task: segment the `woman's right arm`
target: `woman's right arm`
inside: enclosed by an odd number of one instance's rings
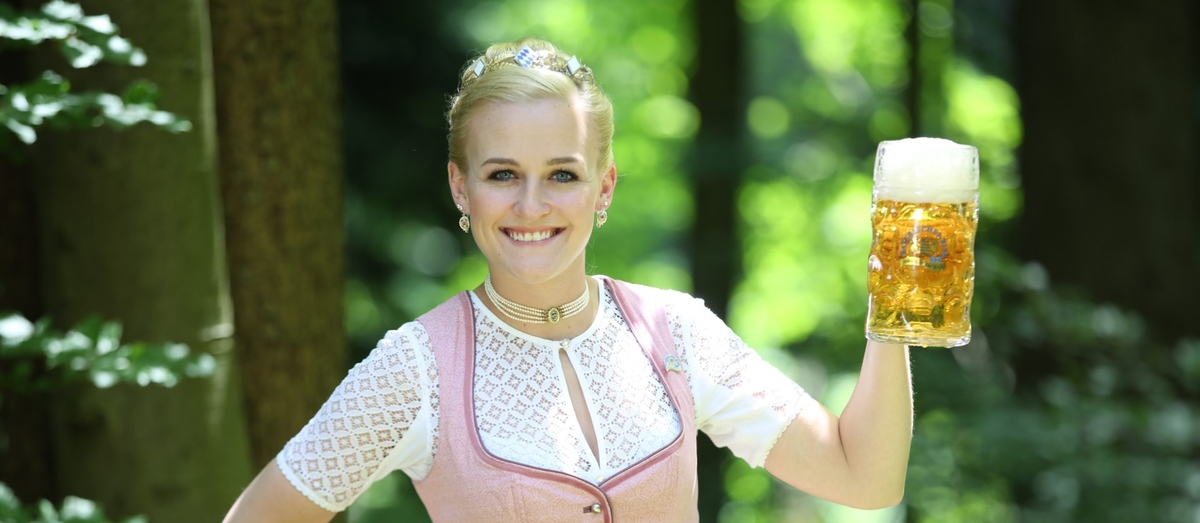
[[[327,522],[338,512],[344,510],[376,480],[398,469],[417,479],[424,477],[432,463],[436,422],[436,367],[432,363],[432,348],[427,334],[418,322],[410,322],[393,331],[389,331],[368,356],[353,367],[313,418],[284,447],[243,492],[227,515],[224,522]]]
[[[330,521],[334,517],[335,513],[322,508],[302,494],[289,482],[273,459],[258,475],[240,496],[224,519],[224,523],[272,523],[276,522],[323,523]]]

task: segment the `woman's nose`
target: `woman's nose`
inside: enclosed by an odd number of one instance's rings
[[[540,216],[548,212],[549,207],[544,200],[543,189],[539,180],[535,177],[526,177],[520,189],[520,194],[515,206],[515,213],[519,216],[528,216],[533,217]]]

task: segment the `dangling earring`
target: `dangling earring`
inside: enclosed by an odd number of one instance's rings
[[[597,212],[596,219],[596,227],[598,228],[602,227],[606,223],[608,218],[606,210],[601,210]]]
[[[462,205],[456,205],[458,210],[463,213],[458,222],[460,227],[464,233],[469,233],[470,229],[470,221],[469,216],[464,213]]]

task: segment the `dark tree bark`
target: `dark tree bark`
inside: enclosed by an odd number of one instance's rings
[[[1138,8],[1110,0],[1026,0],[1017,2],[1016,23],[1018,85],[1026,134],[1020,156],[1026,207],[1019,225],[1022,255],[1045,264],[1053,281],[1083,286],[1095,298],[1138,310],[1166,338],[1200,334],[1200,322],[1195,321],[1196,294],[1200,289],[1200,219],[1197,144],[1198,63],[1196,4],[1191,0],[1168,0],[1138,4]]]
[[[904,92],[904,103],[909,113],[910,123],[910,137],[917,137],[922,136],[920,131],[923,123],[921,107],[921,88],[923,81],[920,57],[921,45],[919,0],[908,0],[908,7],[910,11],[910,17],[905,30],[905,40],[908,46],[908,58],[907,62],[908,84]]]
[[[0,313],[16,312],[32,320],[42,316],[44,312],[40,297],[36,214],[31,174],[25,158],[25,150],[19,147],[0,158]],[[8,485],[20,500],[59,499],[52,468],[45,465],[54,461],[47,416],[49,401],[47,394],[30,392],[18,394],[0,392],[0,481]],[[0,53],[0,84],[7,85],[26,82],[35,78],[28,64],[28,53],[22,52]],[[27,8],[22,1],[10,2],[17,9]],[[19,143],[15,139],[10,142],[14,147]],[[8,368],[0,367],[0,372],[7,372]]]
[[[343,298],[342,165],[339,120],[336,11],[334,1],[212,0],[211,11],[221,176],[238,357],[242,368],[246,411],[255,467],[264,466],[315,413],[346,372]]]
[[[69,73],[75,88],[120,91],[136,78],[147,78],[159,84],[162,108],[180,113],[194,124],[190,132],[176,135],[145,125],[123,132],[103,128],[44,134],[35,147],[34,175],[37,198],[45,307],[58,326],[70,326],[88,314],[118,320],[125,326],[123,339],[151,342],[181,342],[217,357],[218,371],[212,379],[184,379],[176,388],[123,386],[100,390],[84,385],[55,394],[53,412],[55,468],[62,492],[97,500],[111,517],[145,514],[151,521],[218,522],[250,477],[238,382],[230,345],[231,318],[220,225],[206,3],[202,0],[168,0],[140,3],[107,0],[88,3],[89,12],[109,14],[130,40],[145,49],[150,61],[143,69],[105,65]],[[60,59],[50,67],[64,69]]]
[[[735,2],[728,0],[698,0],[694,3],[697,23],[697,42],[696,69],[690,84],[690,97],[702,116],[697,137],[690,152],[689,167],[692,175],[695,200],[695,216],[692,230],[690,258],[696,296],[704,299],[709,307],[721,317],[725,316],[733,286],[740,273],[740,245],[737,239],[736,194],[743,170],[748,166],[743,139],[745,100],[742,83],[743,47],[742,29]]]
[[[689,253],[695,293],[720,317],[726,316],[733,287],[740,275],[742,249],[738,240],[736,199],[742,173],[748,165],[744,145],[745,99],[743,87],[743,31],[735,0],[697,0],[693,3],[696,22],[697,50],[689,95],[701,115],[699,131],[690,153],[689,163],[695,206]],[[719,480],[722,476],[721,463],[729,455],[702,437],[698,449],[698,475],[707,481],[700,481],[699,512],[703,521],[714,521],[726,499],[724,489]]]
[[[0,313],[17,312],[32,321],[42,316],[43,312],[38,286],[37,226],[31,175],[26,165],[2,165],[4,174],[0,176]],[[22,500],[53,499],[61,497],[54,486],[55,482],[52,468],[45,465],[54,461],[50,441],[50,426],[47,417],[49,398],[43,391],[0,391],[0,481],[12,488],[17,497]],[[14,362],[0,362],[0,373],[7,373]]]

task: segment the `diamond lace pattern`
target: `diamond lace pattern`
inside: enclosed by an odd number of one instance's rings
[[[774,443],[801,410],[815,401],[796,383],[764,360],[698,299],[675,291],[663,291],[669,297],[664,300],[669,324],[695,400],[697,428],[705,432],[717,445],[727,447],[754,467],[761,466]]]
[[[519,334],[476,303],[477,333],[475,406],[482,443],[494,455],[506,460],[569,474],[595,482],[640,461],[671,442],[679,434],[681,423],[660,380],[621,316],[612,298],[605,293],[597,324],[566,350],[578,377],[597,435],[600,458],[597,462],[583,436],[566,387],[558,353],[561,343]]]
[[[473,299],[476,321],[475,411],[482,442],[495,457],[535,467],[562,472],[596,483],[640,461],[674,440],[682,426],[663,386],[608,293],[603,292],[599,316],[592,327],[567,348],[595,428],[599,449],[598,461],[584,439],[566,387],[559,358],[560,342],[530,337],[506,325]],[[430,339],[419,322],[411,322],[387,333],[368,357],[353,368],[317,414],[281,451],[276,462],[291,482],[318,505],[333,511],[343,510],[373,482],[399,468],[417,480],[427,475],[437,451],[439,410],[437,368]],[[695,400],[697,427],[753,465],[760,466],[774,442],[809,398],[795,383],[765,362],[697,299],[675,291],[662,291],[672,334]]]
[[[429,376],[437,377],[428,337],[419,323],[414,322],[388,332],[366,359],[355,365],[312,420],[286,445],[277,458],[281,470],[305,495],[324,508],[337,511],[345,509],[372,481],[392,470],[381,470],[384,460],[406,434],[418,416],[431,416],[432,427],[437,427],[437,385],[430,386]]]

